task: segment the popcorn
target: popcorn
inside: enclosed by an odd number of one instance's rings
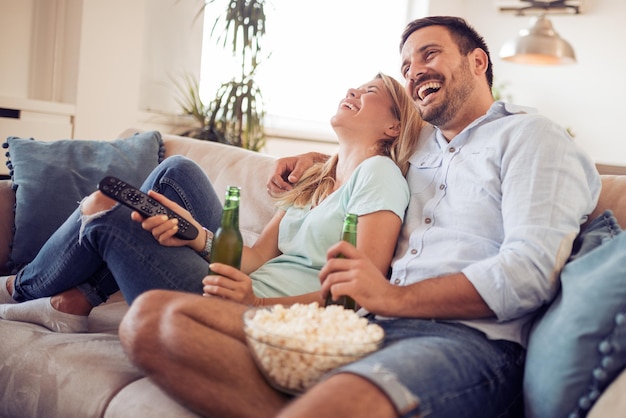
[[[269,309],[253,309],[247,312],[244,317],[245,329],[248,343],[260,368],[272,385],[278,389],[292,393],[298,393],[316,383],[323,374],[335,368],[353,361],[377,349],[384,336],[384,332],[380,326],[368,323],[366,319],[358,316],[355,312],[338,305],[321,307],[316,303],[306,304],[297,304],[287,307],[276,305]]]

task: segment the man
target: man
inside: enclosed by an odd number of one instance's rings
[[[492,71],[488,48],[481,37],[461,19],[450,17],[431,17],[410,22],[401,41],[402,74],[422,116],[435,127],[423,134],[411,159],[411,167],[407,176],[412,194],[390,279],[383,276],[358,250],[346,243],[339,243],[328,250],[328,262],[320,274],[323,294],[350,295],[369,313],[369,319],[385,328],[385,346],[376,353],[340,369],[296,399],[287,398],[261,382],[245,345],[229,344],[227,336],[242,336],[241,325],[219,316],[219,304],[186,306],[193,301],[165,293],[151,293],[133,306],[121,329],[122,339],[135,362],[168,391],[196,410],[214,416],[345,417],[495,417],[520,412],[525,333],[534,312],[553,297],[558,287],[558,273],[568,257],[574,237],[596,203],[601,185],[593,163],[577,149],[563,129],[542,117],[494,100],[491,93]],[[316,155],[281,160],[268,186],[274,190],[291,187],[283,178],[295,181]],[[150,336],[182,325],[195,339],[175,343],[166,335]],[[153,310],[164,302],[166,313]],[[173,355],[175,362],[159,363]],[[245,307],[228,310],[244,312]]]

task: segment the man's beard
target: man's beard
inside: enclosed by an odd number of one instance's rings
[[[445,127],[446,124],[451,121],[462,107],[467,98],[471,96],[473,89],[468,62],[463,59],[456,74],[460,74],[460,78],[454,80],[453,90],[446,90],[447,96],[442,100],[440,104],[436,106],[430,106],[426,109],[418,108],[422,119],[431,124],[438,127]]]

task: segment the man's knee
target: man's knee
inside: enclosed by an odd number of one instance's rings
[[[398,415],[394,406],[386,395],[375,385],[367,379],[352,373],[338,373],[324,380],[320,383],[312,387],[309,391],[297,398],[279,413],[278,418],[331,416],[356,417],[396,418]]]
[[[153,357],[154,351],[161,350],[162,329],[166,320],[164,316],[167,310],[163,309],[167,302],[169,292],[161,290],[151,290],[142,294],[135,299],[120,323],[119,331],[119,335],[122,345],[129,356],[134,362],[141,366],[146,366],[148,361]]]

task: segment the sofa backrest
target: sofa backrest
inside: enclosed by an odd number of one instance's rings
[[[589,218],[593,219],[608,209],[612,210],[618,222],[622,229],[626,229],[626,175],[602,175],[602,191],[597,205]]]
[[[242,200],[240,212],[240,227],[246,243],[251,245],[272,216],[274,209],[273,203],[266,190],[266,182],[273,168],[274,157],[226,145],[167,134],[163,136],[166,148],[166,157],[173,155],[183,155],[197,162],[205,171],[213,183],[221,199],[228,185],[236,185],[242,187]],[[607,209],[612,209],[621,227],[626,229],[626,175],[602,174],[603,189],[597,206],[589,219],[593,219]],[[2,269],[7,263],[10,251],[9,245],[12,240],[13,230],[15,196],[10,180],[0,180],[0,274],[7,273]],[[133,130],[127,130],[120,137],[131,135]]]
[[[273,170],[275,158],[268,155],[222,144],[172,135],[163,135],[166,150],[165,157],[173,155],[183,155],[193,160],[201,166],[210,179],[223,204],[225,193],[227,186],[241,186],[240,228],[246,244],[250,245],[254,242],[274,213],[274,202],[267,193],[266,182]]]
[[[10,249],[9,245],[12,241],[14,222],[14,216],[15,194],[11,187],[11,180],[0,180],[0,275],[7,272],[3,270],[9,259]]]

